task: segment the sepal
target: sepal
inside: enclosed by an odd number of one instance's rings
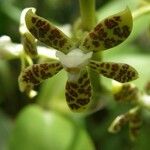
[[[31,57],[32,58],[36,57],[38,55],[37,50],[37,49],[36,45],[37,41],[33,36],[31,33],[27,32],[23,34],[22,37],[22,42],[25,53]]]
[[[39,16],[34,13],[33,12],[31,8],[30,10],[28,10],[25,17],[26,23],[26,25],[29,31],[33,34],[35,38],[47,45],[53,48],[63,52],[66,53],[70,52],[69,51],[74,45],[70,38],[61,31],[47,20]]]
[[[63,68],[60,62],[59,61],[56,61],[52,62],[39,64],[35,64],[31,66],[30,66],[23,70],[19,76],[18,80],[19,84],[20,91],[24,92],[24,91],[32,89],[35,86],[33,85],[37,85],[39,84],[44,80],[49,78],[56,74]]]
[[[125,41],[130,34],[132,30],[133,22],[132,16],[131,12],[128,7],[125,10],[114,15],[108,17],[103,20],[95,26],[95,28],[84,37],[82,42],[80,46],[80,48],[86,51],[93,51],[95,52],[105,50],[116,46]]]
[[[77,80],[70,80],[69,78],[66,84],[66,90],[65,94],[67,103],[70,109],[75,112],[81,112],[87,109],[88,105],[90,102],[92,96],[92,92],[91,85],[87,70],[85,69],[86,70],[82,70]]]
[[[91,60],[89,64],[90,67],[95,71],[99,73],[108,78],[110,78],[122,83],[128,82],[134,80],[138,78],[138,73],[134,68],[127,64],[121,63],[105,62],[100,62]]]

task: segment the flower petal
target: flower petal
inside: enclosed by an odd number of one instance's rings
[[[47,20],[39,16],[38,16],[32,12],[32,9],[28,10],[25,17],[26,23],[26,25],[28,29],[35,37],[36,38],[40,41],[51,47],[52,47],[65,53],[69,53],[68,52],[73,46],[74,45],[70,38],[67,36],[61,31],[56,27],[53,25]]]
[[[106,77],[111,78],[117,81],[124,83],[124,82],[128,82],[134,80],[138,78],[138,72],[132,67],[127,64],[121,63],[105,62],[99,62],[91,60],[89,66],[97,72],[100,73]]]
[[[130,118],[129,125],[129,134],[132,141],[135,141],[137,138],[139,134],[140,129],[142,124],[141,113],[139,110],[137,113],[133,114],[132,113]]]
[[[138,100],[139,93],[138,89],[134,84],[130,83],[126,83],[122,84],[119,88],[119,90],[113,93],[114,100],[116,100],[118,102],[127,102],[136,103],[137,98]],[[116,88],[117,88],[117,86],[115,87],[115,86],[114,84],[113,88]]]
[[[19,84],[20,88],[21,91],[23,92],[27,90],[28,89],[34,88],[33,87],[33,86],[38,84],[42,82],[42,81],[51,77],[57,73],[63,68],[60,62],[58,61],[54,61],[52,62],[40,64],[35,64],[26,68],[26,69],[22,71],[18,79]]]
[[[108,129],[109,132],[112,133],[116,133],[120,131],[123,126],[129,122],[130,117],[129,113],[125,113],[125,114],[120,115],[115,118]]]
[[[79,78],[75,81],[68,80],[66,84],[66,90],[65,94],[67,103],[70,109],[75,112],[80,112],[86,109],[91,99],[92,93],[91,95],[92,91],[91,88],[90,79],[89,79],[87,70],[83,70],[85,71],[82,71]]]
[[[56,52],[56,55],[59,59],[65,68],[74,68],[78,67],[80,68],[88,64],[89,59],[91,58],[93,53],[92,52],[86,53],[82,53],[84,52],[79,49],[75,49],[71,51],[66,55],[63,53],[59,51]]]
[[[37,56],[38,55],[37,50],[36,44],[36,40],[31,33],[27,32],[23,34],[22,37],[22,43],[25,51],[27,55],[28,55],[32,58]]]
[[[86,35],[81,44],[80,49],[82,49],[86,51],[93,51],[95,52],[108,49],[118,45],[121,43],[130,35],[132,28],[133,23],[131,11],[130,12],[129,8],[126,8],[125,10],[114,15],[108,17],[103,20],[87,35]]]
[[[25,53],[31,57],[32,58],[37,56],[37,46],[36,48],[37,41],[33,35],[29,32],[26,26],[25,19],[26,12],[31,9],[34,13],[35,11],[35,9],[31,7],[32,8],[27,8],[23,9],[22,13],[21,14],[20,21],[20,25],[19,29],[21,36],[21,42],[23,46]]]

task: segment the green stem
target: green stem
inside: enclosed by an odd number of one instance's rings
[[[91,30],[95,25],[96,21],[95,17],[96,19],[95,12],[95,0],[79,0],[80,4],[81,20],[81,24],[83,32],[84,31],[88,31]],[[98,74],[94,72],[90,69],[89,70],[90,76],[92,87],[93,85],[93,89],[94,91],[97,90],[97,92],[100,88],[101,87],[100,84],[99,74]],[[101,61],[101,55],[100,55],[96,53],[96,55],[94,52],[92,59],[94,60]]]
[[[133,14],[133,18],[136,19],[143,15],[150,13],[150,5],[145,5],[147,6],[144,6],[140,8],[137,9]]]
[[[100,93],[98,92],[102,91],[102,87],[100,77],[100,75],[92,70],[93,69],[89,69],[90,76],[91,82],[91,83],[93,87],[92,87],[94,91]],[[94,53],[92,57],[92,60],[101,61],[102,61],[102,57],[101,54]]]
[[[81,20],[81,22],[82,30],[87,31],[91,30],[95,25],[96,21],[95,10],[95,0],[79,0],[80,4]],[[90,69],[89,70],[90,76],[92,87],[93,85],[93,90],[95,91],[99,91],[100,87],[101,87],[100,83],[99,74],[98,74],[94,72]],[[101,61],[101,54],[100,56],[97,52],[96,55],[94,52],[92,59],[94,60]]]
[[[95,6],[95,0],[79,0],[80,2],[81,21],[81,25],[82,31],[89,31],[96,25],[96,21]],[[93,108],[96,109],[97,105],[99,102],[101,98],[101,96],[105,89],[104,88],[102,84],[101,83],[100,75],[92,70],[93,69],[89,69],[89,73],[92,87],[93,91],[93,103],[91,103],[91,108],[90,108],[93,112]],[[102,61],[102,54],[100,53],[94,53],[92,57],[92,60],[101,61]]]
[[[79,0],[80,4],[81,21],[81,25],[83,30],[86,31],[87,31],[91,30],[94,26],[96,22],[95,9],[95,0]]]

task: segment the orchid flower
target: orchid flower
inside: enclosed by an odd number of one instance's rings
[[[20,87],[21,91],[24,91],[28,88],[32,88],[36,85],[58,73],[61,69],[65,69],[68,75],[68,79],[66,85],[66,89],[65,93],[66,99],[68,105],[71,110],[76,112],[80,112],[86,109],[90,103],[92,96],[92,88],[90,80],[88,71],[88,67],[94,71],[108,78],[110,78],[123,83],[137,79],[138,75],[137,71],[132,67],[127,64],[122,63],[106,62],[99,62],[91,59],[94,52],[100,52],[116,46],[123,42],[130,34],[132,29],[132,15],[129,9],[127,7],[125,10],[109,17],[104,19],[99,23],[89,32],[81,38],[80,42],[75,42],[55,26],[47,20],[35,14],[35,12],[30,9],[26,12],[25,17],[26,26],[30,32],[34,37],[48,46],[53,48],[57,50],[56,55],[58,59],[53,61],[40,64],[34,64],[28,67],[22,71],[19,77]]]

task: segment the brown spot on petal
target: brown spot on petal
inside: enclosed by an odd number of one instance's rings
[[[105,67],[103,66],[106,64],[102,63],[100,65],[101,67]]]
[[[68,95],[70,94],[66,92],[65,94],[67,102],[72,102],[76,100],[70,95]]]
[[[95,40],[98,39],[97,35],[94,33],[92,31],[89,35],[91,38]]]
[[[103,74],[107,74],[107,71],[102,69],[101,72]]]
[[[101,29],[103,25],[101,23],[97,25],[94,29],[95,32],[96,30],[96,32],[100,30]]]
[[[119,66],[116,62],[114,65],[113,63],[111,68],[113,71],[117,71],[119,68]]]
[[[106,69],[109,69],[110,68],[110,64],[108,63],[106,63]]]
[[[52,34],[54,38],[59,38],[60,39],[62,37],[60,33],[57,29],[53,29],[51,32],[51,34]]]
[[[25,73],[22,77],[24,82],[35,84],[39,84],[39,82],[34,76],[31,70],[29,70],[26,72]]]
[[[129,36],[130,33],[129,28],[129,27],[125,25],[125,26],[122,27],[123,33],[123,35],[125,38]]]
[[[117,21],[121,22],[121,17],[119,16],[114,16],[113,18]]]
[[[33,72],[37,78],[39,75],[39,66],[35,65],[33,65]]]
[[[41,20],[39,20],[36,22],[36,26],[39,28],[44,25],[46,24],[46,22]]]
[[[95,47],[99,47],[100,45],[101,44],[97,41],[92,41],[92,43]]]
[[[83,76],[83,78],[87,78],[88,76],[88,74],[86,72]]]
[[[49,24],[47,24],[45,25],[40,27],[39,30],[39,37],[44,38],[44,37],[46,34],[50,29],[50,28]]]
[[[72,104],[68,104],[71,109],[74,110],[75,109],[76,110],[80,108],[80,106],[74,103]]]
[[[79,95],[76,93],[77,92],[71,89],[69,89],[69,94],[70,92],[71,96],[76,97]]]
[[[83,93],[86,91],[82,88],[79,88],[78,91],[78,93],[82,94]]]
[[[129,67],[129,65],[125,64],[121,67],[125,70],[127,70]]]
[[[89,85],[89,81],[90,83],[89,79],[86,80],[82,83],[84,84],[80,86],[83,88],[86,86]]]
[[[106,48],[110,48],[114,46],[116,42],[114,38],[108,38],[104,40],[105,49]]]
[[[84,78],[82,77],[80,77],[78,81],[79,85],[80,84],[83,82]]]
[[[58,40],[56,39],[57,40],[53,40],[53,44],[56,45],[58,44]]]
[[[111,29],[117,26],[119,24],[117,22],[112,19],[106,19],[105,22],[105,24],[108,29]]]
[[[71,88],[76,89],[78,88],[77,84],[71,82],[70,85]]]
[[[114,27],[113,33],[119,37],[121,38],[123,36],[121,31],[120,27],[116,27],[115,29]]]
[[[110,77],[114,77],[116,74],[113,70],[110,74]]]
[[[38,30],[37,32],[36,28],[33,27],[28,30],[31,32],[37,39],[38,37]]]
[[[81,105],[83,105],[83,106],[88,104],[90,100],[89,98],[85,99],[87,98],[81,99],[82,98],[78,99],[77,100],[76,102]]]
[[[66,39],[63,39],[59,41],[59,47],[61,47],[62,48],[65,44],[67,41]]]
[[[49,72],[46,72],[43,70],[40,71],[41,77],[43,79],[47,79],[47,78],[52,76],[53,75]]]
[[[33,24],[36,23],[37,19],[36,17],[32,17],[32,22]]]
[[[100,40],[104,40],[107,36],[107,32],[105,32],[103,28],[101,29],[97,32],[98,34],[98,39]]]

